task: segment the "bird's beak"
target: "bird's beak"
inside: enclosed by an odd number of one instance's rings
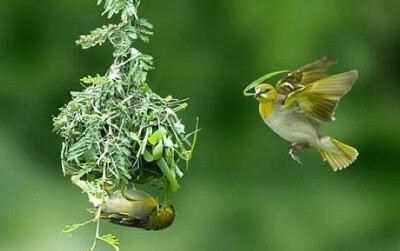
[[[256,90],[255,94],[254,92],[254,97],[255,99],[259,97],[261,93],[260,91]]]

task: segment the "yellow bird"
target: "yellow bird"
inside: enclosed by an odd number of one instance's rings
[[[106,197],[101,212],[101,217],[104,219],[109,219],[112,223],[124,226],[140,228],[147,230],[161,230],[168,227],[173,223],[175,216],[175,211],[173,206],[163,206],[159,210],[157,200],[144,191],[131,188],[121,192],[122,191],[117,191]]]
[[[358,72],[354,70],[333,75],[328,74],[329,67],[337,63],[325,57],[300,68],[286,75],[283,79],[279,80],[275,87],[269,84],[264,83],[256,85],[254,96],[259,102],[259,113],[266,124],[276,133],[284,139],[292,143],[289,153],[292,158],[299,163],[301,163],[300,159],[294,154],[299,150],[310,147],[316,148],[320,153],[324,161],[328,162],[334,171],[341,170],[347,167],[356,160],[358,153],[356,149],[330,137],[324,134],[319,130],[318,125],[323,122],[334,121],[334,112],[341,98],[350,91],[358,76]]]

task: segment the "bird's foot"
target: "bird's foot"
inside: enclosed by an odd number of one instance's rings
[[[289,151],[289,154],[293,160],[295,160],[297,163],[302,164],[301,160],[297,155],[296,157],[295,153],[302,149],[310,147],[309,144],[305,143],[298,143],[295,142],[294,144],[293,142]]]
[[[294,148],[290,148],[289,154],[293,160],[300,164],[302,164],[301,159],[297,156],[295,154],[296,150]]]

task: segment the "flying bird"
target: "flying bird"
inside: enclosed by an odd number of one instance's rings
[[[333,75],[328,74],[329,67],[337,63],[325,57],[304,66],[295,71],[289,73],[277,82],[275,86],[265,83],[255,85],[254,90],[255,90],[254,97],[259,103],[259,112],[264,122],[276,133],[284,139],[292,143],[289,152],[290,156],[299,163],[301,163],[300,157],[296,156],[296,152],[306,148],[313,147],[319,151],[324,161],[328,162],[334,171],[341,170],[347,167],[357,159],[358,151],[354,148],[328,136],[321,132],[319,126],[321,123],[334,121],[334,116],[335,110],[341,98],[350,91],[358,76],[357,70],[353,70]]]

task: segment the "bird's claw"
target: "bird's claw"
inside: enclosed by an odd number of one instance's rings
[[[295,155],[295,151],[292,147],[289,152],[289,154],[293,160],[297,162],[298,164],[302,164],[302,163],[301,159],[297,156]]]

